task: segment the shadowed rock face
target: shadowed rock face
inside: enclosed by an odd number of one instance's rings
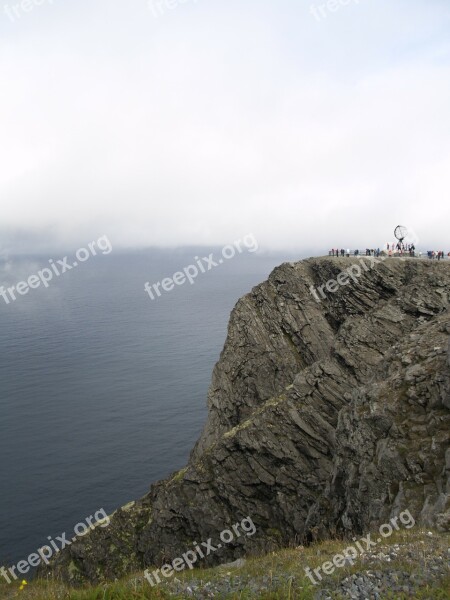
[[[362,534],[407,508],[422,523],[448,531],[450,527],[450,347],[450,264],[390,259],[375,265],[367,258],[359,276],[318,302],[309,287],[322,285],[350,266],[363,263],[355,259],[322,258],[281,265],[267,280],[238,302],[231,315],[225,347],[214,370],[208,397],[209,419],[185,469],[166,480],[153,485],[147,496],[114,512],[109,528],[100,527],[59,554],[49,568],[73,583],[116,578],[131,571],[171,561],[191,548],[195,541],[217,540],[220,532],[250,515],[258,531],[250,537],[242,536],[203,560],[202,565],[231,561],[247,552],[252,553],[339,533]]]

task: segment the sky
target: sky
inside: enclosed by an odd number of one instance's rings
[[[79,247],[106,234],[115,248],[228,244],[252,232],[263,250],[326,250],[336,247],[375,247],[392,240],[394,227],[399,224],[412,228],[423,247],[450,251],[450,2],[443,0],[133,0],[127,3],[115,0],[12,0],[0,3],[0,253],[37,252]]]

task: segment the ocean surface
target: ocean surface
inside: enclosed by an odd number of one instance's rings
[[[272,268],[286,260],[299,260],[299,256],[268,256],[246,251],[199,276],[193,285],[186,283],[152,301],[144,289],[145,282],[155,283],[195,262],[194,257],[220,251],[190,248],[173,251],[151,250],[133,253],[98,254],[50,282],[49,288],[39,287],[7,304],[0,296],[0,565],[10,566],[47,544],[47,537],[73,532],[74,526],[102,508],[109,514],[120,506],[145,494],[153,482],[184,466],[206,419],[206,397],[213,367],[224,345],[229,314],[238,299],[267,277]],[[49,265],[47,256],[0,259],[0,285],[13,285]]]

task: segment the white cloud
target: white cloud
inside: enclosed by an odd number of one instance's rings
[[[51,243],[76,245],[104,233],[117,245],[224,244],[252,230],[261,245],[272,248],[382,244],[399,221],[411,224],[425,243],[448,244],[450,149],[450,60],[441,25],[449,20],[447,7],[439,1],[399,2],[394,9],[386,0],[349,5],[319,24],[309,14],[309,3],[287,2],[283,8],[270,2],[226,3],[215,0],[186,3],[155,20],[143,2],[127,8],[115,0],[92,7],[81,1],[76,8],[60,4],[38,7],[15,24],[5,24],[0,59],[0,229],[24,234],[44,234]]]

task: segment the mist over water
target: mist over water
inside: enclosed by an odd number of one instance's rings
[[[213,367],[224,344],[230,311],[238,299],[267,277],[273,268],[286,260],[299,260],[301,256],[270,256],[245,252],[198,277],[193,285],[186,283],[152,301],[144,291],[144,283],[161,281],[194,262],[194,256],[207,256],[212,250],[190,248],[171,251],[156,250],[95,256],[81,266],[54,279],[48,288],[35,289],[7,305],[0,297],[0,444],[2,493],[0,497],[0,564],[8,565],[24,558],[46,543],[47,537],[71,531],[76,524],[103,507],[108,513],[147,492],[151,483],[184,466],[206,419],[206,397]],[[4,259],[0,264],[1,285],[13,285],[48,265],[48,257],[36,256]]]

